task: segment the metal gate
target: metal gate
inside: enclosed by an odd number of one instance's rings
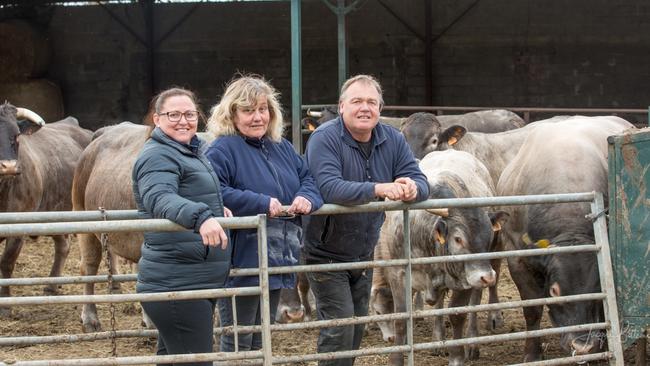
[[[608,359],[611,365],[623,365],[623,356],[605,218],[601,213],[604,209],[603,194],[591,193],[430,200],[413,204],[397,202],[377,202],[354,207],[326,205],[314,214],[330,214],[403,210],[407,224],[410,210],[431,208],[497,206],[549,203],[591,202],[596,245],[581,245],[566,247],[440,257],[410,258],[410,237],[405,235],[405,258],[387,261],[325,264],[319,265],[268,268],[263,255],[260,259],[260,269],[235,270],[238,275],[260,275],[261,287],[255,288],[183,292],[184,296],[201,297],[232,296],[236,290],[248,291],[252,294],[261,293],[265,297],[262,326],[240,327],[239,332],[262,331],[264,350],[260,352],[217,353],[194,355],[123,357],[103,359],[33,361],[18,361],[12,365],[101,365],[138,364],[154,362],[182,362],[214,360],[257,359],[258,363],[266,365],[391,353],[408,353],[408,365],[413,365],[415,351],[453,346],[517,340],[582,330],[607,330],[608,352],[567,357],[531,363],[527,365],[554,365]],[[602,292],[587,294],[434,310],[412,311],[412,299],[407,294],[407,312],[391,314],[293,324],[270,324],[268,304],[268,275],[283,273],[319,271],[395,266],[406,266],[406,289],[410,293],[411,265],[458,261],[555,254],[571,252],[596,252]],[[605,322],[496,335],[423,343],[413,343],[413,318],[437,316],[454,313],[487,311],[586,300],[602,300],[605,312]],[[380,347],[326,354],[311,354],[292,356],[271,356],[271,331],[281,331],[316,328],[390,320],[407,319],[407,345]],[[55,223],[45,221],[81,220],[79,214],[87,220],[96,220],[97,213],[53,213],[0,214],[0,222],[14,222],[10,224],[0,224],[0,236],[35,235],[76,232],[167,231],[183,229],[165,220],[128,220]],[[88,297],[76,296],[58,296],[60,297],[0,298],[0,305],[29,305],[53,303],[82,303],[91,301]],[[223,225],[230,228],[257,227],[260,232],[260,253],[265,253],[266,242],[262,239],[265,228],[264,214],[257,218],[240,218],[220,219]],[[93,302],[142,301],[145,294],[125,295],[92,295]],[[28,337],[32,343],[52,343],[63,340],[44,337]],[[26,284],[26,279],[1,279],[0,285]],[[10,338],[0,338],[0,345],[26,341],[25,337]],[[135,218],[134,211],[116,211],[114,217]],[[45,280],[60,283],[72,283],[80,277]],[[106,276],[94,276],[83,281],[105,281]],[[70,335],[65,342],[93,335]],[[180,293],[166,293],[159,296],[181,296]],[[18,224],[26,220],[40,224]]]

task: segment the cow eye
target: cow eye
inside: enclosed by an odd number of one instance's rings
[[[433,138],[431,141],[431,145],[437,145],[438,143],[438,142],[437,138]]]

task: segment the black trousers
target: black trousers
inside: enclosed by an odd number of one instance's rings
[[[157,348],[157,355],[187,354],[196,353],[213,353],[213,330],[215,299],[198,299],[194,300],[148,302],[141,303],[144,310],[154,323],[159,332]],[[195,362],[193,363],[183,363],[177,365],[212,366],[214,362]],[[158,364],[158,366],[169,366],[175,364]]]
[[[372,280],[372,268],[363,270],[351,270],[327,272],[317,272],[307,273],[307,277],[316,300],[317,315],[319,320],[326,320],[356,316],[364,316],[368,315],[369,298]],[[359,349],[364,332],[365,324],[358,324],[327,328],[321,328],[318,340],[317,347],[319,353]],[[318,361],[319,366],[350,366],[354,364],[354,357],[345,359],[327,360]]]

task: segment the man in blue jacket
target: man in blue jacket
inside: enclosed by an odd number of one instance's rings
[[[378,123],[383,101],[381,87],[375,78],[367,75],[357,75],[347,80],[342,87],[339,102],[339,117],[320,126],[311,136],[307,145],[306,158],[317,185],[325,202],[346,205],[357,205],[385,199],[413,202],[427,199],[429,192],[428,184],[403,136],[393,127]],[[385,215],[381,212],[353,214],[311,216],[306,226],[303,254],[306,264],[316,264],[367,261],[372,260],[374,250]],[[367,315],[372,275],[372,269],[308,273],[309,282],[316,299],[318,317],[322,320]],[[364,330],[364,324],[321,329],[318,341],[318,351],[322,353],[358,349]],[[320,361],[318,365],[353,365],[354,358]]]

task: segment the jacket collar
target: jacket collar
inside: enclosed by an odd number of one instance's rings
[[[354,139],[349,131],[345,126],[343,120],[340,115],[335,121],[336,124],[339,130],[339,134],[342,140],[347,144],[352,147],[358,147],[358,142]],[[373,149],[382,143],[387,139],[386,134],[385,127],[379,122],[372,131],[372,136],[371,138]]]
[[[192,138],[189,144],[184,144],[174,140],[164,133],[160,128],[155,127],[151,134],[151,138],[156,141],[160,142],[175,148],[180,152],[184,154],[197,154],[201,151],[205,144],[205,142],[200,139],[195,135]]]
[[[245,142],[250,145],[257,148],[261,148],[265,146],[266,142],[266,136],[264,136],[260,138],[255,138],[247,137],[243,135],[239,134],[240,137],[244,139]]]

